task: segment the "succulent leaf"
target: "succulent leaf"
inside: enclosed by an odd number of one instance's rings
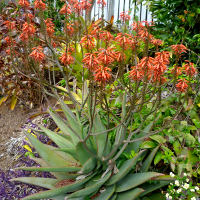
[[[154,157],[155,157],[155,155],[158,150],[160,146],[157,146],[157,147],[152,150],[152,151],[148,156],[144,162],[142,166],[140,171],[143,172],[147,172],[148,171],[150,166],[152,162]]]
[[[140,194],[144,192],[145,191],[141,188],[134,188],[134,189],[126,191],[126,192],[119,193],[117,197],[117,200],[133,200],[137,198],[137,196],[138,198]]]
[[[97,159],[95,158],[89,158],[85,163],[81,169],[80,173],[83,174],[87,174],[91,172],[96,166],[97,162]]]
[[[74,149],[75,147],[71,142],[60,135],[44,127],[40,126],[40,127],[49,138],[54,142],[61,148],[69,148]]]
[[[105,191],[100,194],[100,196],[96,197],[95,200],[110,200],[111,196],[114,194],[116,186],[114,185],[107,187]]]
[[[111,177],[109,181],[107,183],[108,186],[116,183],[119,181],[129,173],[132,168],[136,165],[138,159],[142,154],[145,151],[142,151],[140,152],[133,158],[124,162],[124,163],[119,170],[119,172]]]
[[[22,167],[16,168],[20,170],[30,171],[34,171],[47,172],[76,172],[80,171],[81,168],[77,167],[70,167],[66,166],[68,167]]]
[[[49,178],[32,177],[31,177],[20,177],[12,179],[9,181],[17,181],[25,183],[34,185],[49,189],[51,189],[55,188],[54,186],[58,181],[57,179]]]
[[[84,188],[69,195],[69,198],[73,198],[80,197],[88,196],[95,192],[97,192],[104,183],[110,178],[111,174],[111,172],[108,172],[104,177],[99,179],[96,183],[88,187]]]
[[[46,198],[54,198],[60,195],[62,195],[68,193],[73,192],[82,188],[84,184],[90,180],[95,174],[95,173],[87,177],[86,178],[69,185],[60,187],[46,191],[40,192],[32,195],[26,196],[28,197],[23,198],[23,200],[36,200]]]
[[[159,173],[153,172],[146,172],[144,173],[139,173],[133,174],[129,174],[118,183],[117,184],[116,192],[122,192],[136,187],[146,182],[147,181],[151,180],[151,179],[162,175],[164,175]]]

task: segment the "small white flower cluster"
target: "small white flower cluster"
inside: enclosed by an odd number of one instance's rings
[[[189,176],[185,173],[184,172],[183,177],[179,177],[177,176],[172,172],[170,172],[170,176],[173,178],[177,178],[176,179],[173,184],[171,182],[168,188],[168,193],[165,194],[167,200],[177,199],[179,198],[188,199],[189,195],[191,200],[195,200],[199,199],[195,197],[196,195],[199,191],[200,190],[198,186],[192,186],[192,184],[190,182]],[[185,197],[182,196],[184,195]]]

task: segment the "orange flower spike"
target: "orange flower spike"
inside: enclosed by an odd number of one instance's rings
[[[36,10],[37,9],[44,11],[46,8],[46,4],[41,0],[35,0],[34,5]]]
[[[72,13],[72,9],[70,5],[71,4],[64,4],[59,13],[62,14],[66,15],[65,14],[71,15],[70,14]]]
[[[13,30],[16,29],[16,24],[13,20],[13,22],[9,21],[5,21],[4,23],[9,30]]]
[[[176,89],[181,92],[185,92],[187,90],[188,86],[187,82],[188,84],[188,81],[184,79],[179,79],[177,84],[176,85]]]
[[[133,80],[135,81],[140,80],[144,77],[144,73],[136,67],[134,66],[130,68],[132,68],[132,69],[129,73],[129,77]]]
[[[171,47],[174,52],[175,55],[180,56],[181,56],[181,53],[186,53],[187,49],[184,45],[180,44],[176,44],[178,45],[172,45]]]
[[[55,32],[54,29],[55,28],[54,23],[53,23],[51,18],[47,18],[45,21],[47,34],[50,36],[52,36],[54,33]]]
[[[95,42],[93,37],[89,35],[82,37],[80,43],[81,45],[82,43],[83,47],[89,50],[93,49],[95,46]]]
[[[30,3],[26,0],[19,0],[18,4],[23,7],[29,7],[30,5]]]
[[[156,52],[155,55],[156,55],[155,60],[160,60],[158,61],[162,62],[167,65],[170,63],[169,60],[170,56],[170,52],[166,51],[161,51],[163,52]]]
[[[91,71],[93,71],[97,68],[95,67],[99,64],[99,60],[98,62],[96,55],[91,53],[87,53],[86,52],[85,57],[82,61],[85,65],[83,65]]]
[[[36,30],[34,26],[33,25],[26,22],[23,24],[22,32],[26,33],[28,33],[26,34],[31,36],[35,34]]]
[[[103,67],[101,64],[95,71],[94,77],[95,81],[99,82],[104,85],[105,85],[105,83],[109,81],[111,77],[111,74],[108,72],[112,70],[111,69],[107,67]]]
[[[128,11],[126,12],[124,11],[120,13],[120,18],[123,22],[128,21],[129,21],[131,17],[130,16],[128,13],[130,12]]]
[[[176,74],[176,76],[178,76],[182,74],[183,68],[179,67],[175,68],[177,67],[174,67],[171,72],[173,73],[171,74]],[[176,71],[175,72],[175,70],[176,70]]]
[[[105,0],[98,0],[97,3],[98,4],[102,6],[103,7],[107,6],[106,5],[106,4]]]
[[[74,63],[74,59],[71,55],[71,53],[68,53],[67,55],[66,51],[60,58],[61,63],[65,65],[66,66],[71,64]]]
[[[185,71],[188,76],[195,76],[193,75],[197,74],[196,68],[194,67],[194,63],[188,62],[190,61],[184,61],[188,63],[186,64],[185,64],[183,68],[184,68]]]
[[[32,52],[29,56],[33,58],[34,60],[38,62],[42,62],[45,58],[45,56],[43,52],[43,48],[40,46],[36,47],[31,49],[34,50]]]

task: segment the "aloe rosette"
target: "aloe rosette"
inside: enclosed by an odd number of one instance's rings
[[[17,169],[29,171],[50,172],[56,178],[23,177],[12,179],[12,181],[18,181],[42,187],[49,190],[44,191],[25,197],[24,200],[44,199],[47,198],[59,200],[70,199],[68,200],[88,199],[107,200],[139,199],[151,192],[168,184],[171,181],[164,174],[148,171],[151,163],[158,149],[158,147],[153,150],[149,155],[145,150],[139,151],[137,146],[137,154],[132,158],[126,161],[117,169],[116,164],[113,158],[116,154],[119,148],[120,141],[124,140],[124,133],[126,129],[123,124],[118,126],[116,129],[115,143],[111,144],[108,133],[98,113],[95,113],[92,128],[82,122],[77,111],[75,115],[64,102],[59,100],[65,117],[65,120],[55,112],[49,109],[49,113],[61,131],[59,134],[41,126],[41,131],[47,135],[58,147],[55,147],[41,143],[33,134],[26,134],[32,145],[39,154],[41,158],[32,158],[42,167],[21,167]],[[134,170],[138,161],[143,165],[137,173]],[[147,131],[151,128],[151,124],[144,130]],[[122,113],[126,112],[122,109]]]

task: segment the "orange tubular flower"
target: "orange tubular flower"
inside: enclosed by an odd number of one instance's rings
[[[99,62],[95,54],[90,53],[86,53],[85,56],[85,58],[81,61],[83,62],[85,67],[89,69],[91,72],[95,71],[97,66],[99,63]]]
[[[50,36],[52,36],[53,35],[55,31],[54,30],[55,27],[53,23],[51,18],[47,18],[45,21],[47,34]]]
[[[187,90],[188,86],[187,82],[188,84],[188,81],[184,79],[179,79],[177,84],[176,85],[176,89],[181,92],[185,92]]]
[[[112,34],[110,32],[106,31],[103,31],[99,33],[99,38],[106,42],[107,44],[114,38]]]
[[[106,5],[106,4],[105,0],[98,0],[97,3],[98,4],[102,6],[103,7],[107,6]]]
[[[80,44],[82,44],[84,48],[88,49],[86,50],[90,50],[94,49],[95,45],[95,41],[93,37],[89,35],[82,37],[82,40],[81,38]]]
[[[34,4],[35,8],[43,11],[46,9],[46,4],[41,0],[35,0]]]
[[[175,68],[177,67],[176,66],[172,69],[171,73],[172,71],[172,75],[173,73],[176,77],[182,74],[182,70],[184,70],[180,67]]]
[[[43,52],[43,48],[40,46],[36,47],[31,49],[34,50],[32,52],[29,56],[33,58],[34,60],[38,62],[42,62],[45,58],[45,56]]]
[[[86,11],[87,12],[91,9],[92,3],[91,5],[90,0],[89,1],[87,0],[82,0],[80,3],[81,9]]]
[[[142,80],[144,76],[144,73],[139,69],[137,68],[139,67],[134,66],[130,68],[132,68],[132,69],[129,73],[129,77],[133,80],[135,81],[140,80]]]
[[[112,51],[112,48],[109,48],[105,49],[98,49],[102,52],[99,52],[98,55],[97,60],[101,62],[105,67],[105,65],[107,66],[111,64],[116,60],[114,60],[115,54],[115,53],[116,52]]]
[[[16,24],[13,20],[13,22],[9,21],[5,21],[4,23],[9,30],[14,30],[16,28]]]
[[[184,67],[185,71],[188,76],[195,76],[193,75],[197,74],[196,68],[194,67],[194,63],[192,63],[186,60],[187,61],[184,61],[188,63],[184,65]]]
[[[74,59],[71,55],[71,53],[67,53],[65,52],[60,58],[61,63],[65,65],[66,66],[72,64],[74,61]]]
[[[130,16],[128,13],[130,12],[128,11],[126,12],[124,11],[120,13],[120,19],[124,22],[130,20],[131,17]]]
[[[181,53],[186,53],[187,49],[184,45],[180,44],[176,44],[178,45],[172,45],[171,47],[174,52],[175,55],[180,56],[181,56]]]
[[[23,24],[22,33],[20,36],[20,39],[23,41],[28,40],[29,37],[34,35],[36,31],[35,27],[33,25],[26,22]]]
[[[95,70],[94,78],[95,80],[96,81],[102,84],[102,85],[106,85],[104,84],[109,81],[111,77],[111,74],[108,72],[112,70],[111,69],[107,67],[105,67],[101,65]]]
[[[64,4],[59,13],[62,14],[66,14],[70,15],[72,12],[72,10],[70,4]]]
[[[156,46],[161,46],[163,43],[163,41],[159,39],[152,38],[151,43],[155,45]]]
[[[125,34],[121,33],[118,33],[117,37],[114,39],[118,42],[119,42],[121,47],[125,49],[126,49],[131,46],[133,37],[130,35],[126,33]]]
[[[26,0],[19,0],[18,4],[23,7],[29,7],[30,5],[30,3]]]

